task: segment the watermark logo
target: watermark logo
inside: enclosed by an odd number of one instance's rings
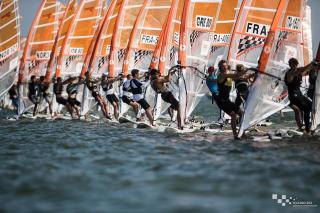
[[[299,208],[304,207],[311,208],[318,207],[318,205],[313,203],[312,201],[308,201],[302,200],[296,197],[284,195],[272,194],[272,200],[277,201],[275,202],[283,207],[288,207]]]

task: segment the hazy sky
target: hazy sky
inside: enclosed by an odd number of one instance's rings
[[[29,28],[31,24],[37,9],[41,1],[42,0],[19,0],[20,2],[20,12],[22,17],[23,17],[21,26],[22,28],[22,35],[25,36],[28,34]],[[309,0],[309,3],[307,3],[311,6],[312,12],[312,25],[314,53],[315,54],[318,45],[320,40],[320,23],[319,25],[320,19],[320,0]],[[62,0],[60,1],[64,3],[68,1],[66,0]]]

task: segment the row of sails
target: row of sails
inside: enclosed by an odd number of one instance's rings
[[[236,0],[113,0],[108,3],[104,0],[81,0],[79,4],[77,0],[69,0],[66,6],[55,0],[43,0],[32,24],[20,62],[20,73],[19,77],[20,95],[26,100],[25,84],[31,75],[45,75],[48,82],[51,77],[86,76],[97,77],[106,72],[115,77],[122,73],[126,75],[133,67],[145,71],[151,68],[159,69],[162,75],[167,75],[170,67],[180,64],[183,68],[176,76],[170,88],[179,100],[182,124],[186,121],[206,92],[204,85],[204,75],[208,66],[216,66],[219,59],[227,59],[233,69],[238,62],[248,67],[258,67],[260,71],[282,78],[287,67],[287,62],[290,57],[297,57],[301,65],[308,63],[312,57],[312,46],[310,34],[310,10],[306,5],[306,0],[276,0],[272,1]],[[245,113],[241,121],[240,136],[243,131],[284,108],[288,105],[285,85],[279,79],[260,74],[253,86],[245,106]],[[16,27],[16,38],[6,46],[17,54],[19,47],[19,20],[15,1],[3,0],[1,4],[1,13],[6,18],[4,10],[10,2],[16,14],[11,17]],[[145,96],[154,108],[154,116],[156,120],[169,106],[148,86]],[[90,111],[93,103],[87,103],[91,98],[88,90],[84,86],[81,93],[83,104],[82,111],[83,115]],[[18,66],[19,62],[3,63],[4,59],[0,58],[0,70],[4,64]],[[0,50],[4,50],[4,39],[1,34]],[[127,109],[123,104],[120,112],[124,114]],[[0,27],[5,27],[0,16]],[[121,89],[116,92],[121,96]],[[116,87],[121,88],[119,83]]]

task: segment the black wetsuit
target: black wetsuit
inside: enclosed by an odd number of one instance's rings
[[[18,108],[18,105],[19,101],[17,91],[15,86],[12,86],[8,92],[13,105],[17,108]]]
[[[130,80],[128,80],[124,82],[122,88],[123,92],[122,99],[123,102],[129,105],[133,102],[132,97],[132,91],[130,85]]]
[[[101,83],[101,86],[103,90],[106,94],[106,96],[107,100],[111,103],[115,102],[118,103],[119,101],[115,94],[114,88],[113,87],[113,83],[108,83],[107,80],[103,80]]]
[[[130,82],[130,86],[132,91],[133,96],[133,100],[137,102],[144,110],[147,110],[150,106],[146,100],[144,99],[143,90],[143,85],[140,81],[136,79],[132,79]]]
[[[95,99],[99,97],[100,96],[98,86],[95,82],[88,82],[87,85],[88,89],[90,90],[92,95]]]
[[[42,81],[39,85],[41,94],[43,99],[47,100],[46,101],[46,102],[50,102],[50,97],[51,99],[49,92],[48,93],[49,85],[50,84],[43,82]]]
[[[168,90],[168,89],[164,84],[163,88],[159,89],[158,90],[155,86],[155,80],[153,80],[151,81],[151,85],[153,89],[153,90],[160,94],[161,94],[161,98],[166,102],[172,105],[169,107],[174,110],[178,110],[179,108],[179,103],[172,93],[172,92]]]
[[[60,83],[56,82],[54,85],[54,93],[56,96],[56,100],[58,104],[60,104],[64,105],[68,104],[68,103],[67,99],[66,99],[62,97],[63,88],[63,84],[61,81]]]
[[[34,104],[38,104],[39,102],[39,91],[40,93],[39,83],[35,82],[30,82],[28,86],[29,91],[28,93],[28,97],[30,101]]]
[[[314,96],[315,86],[316,88],[316,83],[318,72],[314,69],[312,69],[309,74],[309,87],[307,93],[308,97],[312,100]]]
[[[295,75],[292,81],[288,83],[287,76],[288,73],[286,73],[285,78],[285,82],[288,88],[288,92],[290,103],[290,105],[294,105],[298,107],[300,110],[304,112],[304,117],[305,127],[307,131],[309,131],[311,126],[310,117],[312,109],[312,101],[307,97],[303,95],[300,89],[302,82],[302,76],[301,74]]]
[[[249,93],[249,85],[248,80],[237,80],[235,83],[237,92],[237,96],[235,101],[235,105],[239,107],[240,107],[242,103],[246,101]]]
[[[238,112],[240,108],[234,103],[230,101],[230,94],[232,87],[232,85],[228,85],[226,84],[228,79],[227,78],[221,83],[218,82],[218,90],[219,92],[217,100],[217,104],[219,108],[225,112],[230,115],[231,112]],[[229,81],[231,81],[230,79]]]
[[[81,103],[76,99],[76,95],[78,90],[79,84],[77,83],[71,83],[67,85],[67,90],[66,88],[68,95],[68,102],[73,106],[81,106]]]

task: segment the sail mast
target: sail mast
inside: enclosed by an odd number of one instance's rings
[[[119,38],[118,37],[119,27],[121,14],[123,13],[124,7],[127,2],[127,0],[123,0],[121,4],[117,19],[114,28],[111,43],[110,56],[109,54],[110,59],[109,60],[108,67],[109,75],[113,77],[114,77],[115,73],[115,64],[116,56],[115,58],[116,50],[116,42],[117,42]]]
[[[58,77],[62,76],[61,75],[61,72],[63,60],[64,56],[66,52],[67,42],[68,44],[68,39],[70,36],[72,29],[72,27],[71,27],[74,23],[76,19],[80,14],[84,6],[86,0],[82,0],[74,16],[73,16],[71,24],[66,34],[61,48],[60,53],[57,60],[58,61],[57,64],[55,76]]]
[[[265,72],[267,64],[269,59],[272,46],[274,42],[275,38],[276,31],[283,15],[283,11],[284,11],[287,4],[288,4],[287,0],[280,0],[277,10],[270,28],[270,30],[266,39],[266,41],[264,45],[263,50],[261,54],[259,62],[259,66],[258,68],[260,72]]]
[[[50,81],[52,71],[55,59],[58,54],[58,45],[59,41],[64,25],[64,23],[69,16],[68,17],[69,12],[74,6],[76,4],[76,0],[69,0],[67,7],[65,11],[61,22],[57,33],[53,47],[48,64],[46,73],[45,77],[45,81],[48,82]]]
[[[98,33],[93,40],[92,43],[94,43],[94,45],[91,51],[90,50],[91,54],[87,54],[86,59],[84,65],[82,69],[81,76],[84,76],[88,70],[89,73],[89,76],[91,76],[93,72],[92,68],[93,66],[94,61],[98,51],[98,47],[100,43],[100,39],[103,34],[104,30],[108,24],[109,18],[117,2],[117,0],[111,0],[110,4],[103,18],[103,21],[99,23],[102,25],[99,28]]]
[[[129,68],[129,62],[132,50],[133,43],[135,38],[137,34],[138,27],[140,23],[141,22],[143,17],[144,11],[149,0],[144,0],[143,4],[139,12],[135,22],[134,25],[134,26],[130,34],[129,41],[126,51],[123,66],[123,74],[126,76],[128,74]]]

